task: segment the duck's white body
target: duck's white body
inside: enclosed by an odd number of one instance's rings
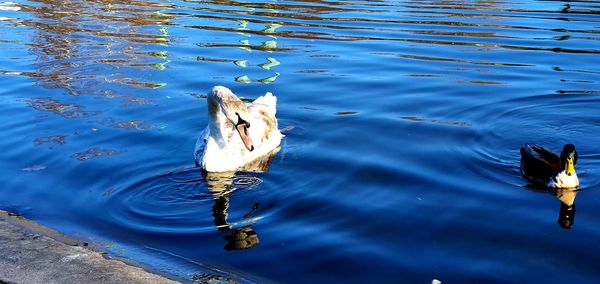
[[[560,171],[555,177],[551,178],[547,184],[548,187],[559,189],[572,188],[577,188],[579,185],[579,181],[577,176],[576,173],[569,175],[564,171]]]
[[[272,153],[279,145],[283,136],[279,130],[276,115],[276,97],[269,92],[246,105],[227,88],[222,86],[216,86],[209,93],[207,97],[209,118],[208,125],[197,140],[194,153],[196,164],[201,166],[205,170],[209,172],[221,172],[234,171],[242,168],[247,164],[265,155]],[[237,123],[246,123],[249,127],[242,130],[237,129]]]

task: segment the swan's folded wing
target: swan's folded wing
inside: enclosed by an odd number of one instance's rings
[[[258,98],[252,103],[248,105],[248,110],[252,118],[251,123],[250,132],[255,143],[262,143],[266,141],[279,136],[280,134],[277,120],[275,116],[276,112],[276,97],[269,93],[268,93]]]
[[[252,102],[249,106],[250,107],[254,107],[258,108],[263,111],[267,112],[270,116],[275,117],[276,111],[277,98],[272,94],[272,93],[268,92],[264,95],[259,97]]]

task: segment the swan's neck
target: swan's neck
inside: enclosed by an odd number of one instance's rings
[[[211,128],[211,132],[218,129],[220,132],[220,125],[222,125],[225,119],[226,119],[222,111],[219,101],[213,96],[209,96],[208,99],[208,105],[209,123]]]
[[[209,130],[209,135],[217,144],[219,148],[224,148],[226,145],[225,133],[224,129],[226,122],[227,118],[223,112],[221,106],[221,99],[215,96],[208,96],[208,104],[209,124],[208,122]]]
[[[209,119],[210,135],[218,142],[220,146],[224,146],[226,142],[225,140],[230,140],[229,134],[235,130],[233,122],[231,120],[231,114],[236,113],[241,109],[246,107],[243,102],[236,97],[228,90],[217,89],[219,90],[209,93],[207,98]],[[229,117],[226,113],[230,113]]]

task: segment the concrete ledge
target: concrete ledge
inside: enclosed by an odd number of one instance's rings
[[[165,277],[147,272],[139,267],[133,266],[117,259],[106,259],[103,255],[86,244],[63,235],[56,231],[42,226],[32,221],[8,212],[0,210],[0,283],[123,283],[180,283]]]

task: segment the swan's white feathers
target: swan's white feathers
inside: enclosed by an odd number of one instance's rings
[[[201,165],[206,171],[215,172],[233,171],[271,152],[278,147],[283,136],[278,129],[277,120],[275,116],[277,99],[269,92],[250,103],[244,104],[227,87],[218,86],[213,88],[208,97],[209,119],[209,124],[198,139],[196,145],[194,153],[197,165]],[[251,125],[247,129],[248,135],[251,139],[254,147],[253,151],[249,151],[245,146],[233,123],[224,112],[239,113]]]
[[[261,105],[264,106],[263,110],[267,111],[269,115],[274,117],[276,113],[276,108],[277,98],[270,92],[268,92],[264,95],[259,97],[253,101],[252,106],[257,106]]]

